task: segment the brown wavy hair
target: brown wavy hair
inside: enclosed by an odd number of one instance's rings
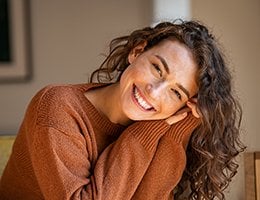
[[[109,54],[100,67],[100,68],[93,72],[90,78],[90,83],[96,79],[100,82],[115,82],[119,81],[122,74],[129,65],[128,56],[132,49],[138,45],[147,42],[145,49],[146,51],[166,39],[177,40],[187,46],[193,54],[198,67],[197,83],[199,88],[197,98],[197,104],[200,111],[202,123],[193,133],[187,148],[187,165],[181,180],[175,190],[175,199],[181,199],[186,189],[188,192],[188,199],[192,200],[197,199],[225,199],[223,191],[229,184],[232,178],[237,172],[238,164],[235,160],[236,156],[246,148],[239,138],[242,109],[233,92],[232,83],[232,76],[225,62],[224,57],[215,38],[202,23],[195,21],[186,21],[179,20],[172,22],[165,22],[157,24],[155,27],[147,27],[133,32],[129,35],[116,38],[111,41]]]

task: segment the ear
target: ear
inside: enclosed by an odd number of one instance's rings
[[[142,43],[138,45],[132,49],[128,56],[128,61],[130,64],[133,63],[133,62],[139,55],[143,53],[145,48],[147,44],[146,40],[145,42]]]

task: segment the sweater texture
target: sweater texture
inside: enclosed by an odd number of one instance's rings
[[[112,122],[98,111],[84,95],[87,90],[97,87],[106,87],[101,84],[79,84],[73,85],[47,86],[37,93],[31,101],[29,105],[13,146],[12,153],[0,181],[0,199],[35,200],[42,199],[59,200],[71,199],[106,200],[142,200],[173,199],[173,190],[181,179],[186,163],[185,150],[192,132],[199,125],[199,120],[190,114],[183,120],[171,126],[167,124],[165,120],[137,121],[126,127]]]

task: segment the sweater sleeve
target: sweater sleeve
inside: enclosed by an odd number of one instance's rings
[[[112,200],[130,199],[144,175],[150,163],[159,139],[169,126],[159,121],[149,122],[144,122],[136,123],[123,132],[121,136],[113,143],[106,148],[100,156],[95,166],[92,166],[88,158],[90,156],[85,145],[80,138],[72,137],[68,134],[51,127],[46,127],[38,126],[35,130],[38,135],[34,138],[33,147],[31,153],[34,170],[37,180],[45,199],[114,199]]]
[[[44,101],[55,106],[48,107],[44,106],[44,102],[38,103],[39,107],[30,110],[37,110],[36,125],[32,127],[28,127],[29,150],[33,167],[33,171],[40,189],[45,199],[85,199],[112,200],[130,199],[136,190],[142,179],[152,159],[157,147],[159,140],[167,131],[170,127],[164,120],[146,121],[136,122],[123,131],[117,140],[105,148],[95,163],[92,162],[93,152],[91,150],[94,143],[90,133],[82,134],[75,116],[72,111],[62,107],[61,98],[49,98]],[[71,129],[65,129],[68,125]],[[48,113],[55,113],[46,115],[46,111]],[[42,95],[46,97],[46,94]]]
[[[156,121],[150,122],[137,122],[132,126],[129,127],[119,138],[115,143],[111,145],[103,152],[98,161],[94,170],[95,185],[97,186],[97,199],[113,199],[113,200],[130,199],[133,195],[141,181],[151,161],[157,147],[159,139],[166,131],[169,126],[163,121]]]
[[[186,163],[186,156],[185,149],[191,134],[195,128],[199,125],[200,121],[191,115],[193,114],[189,114],[185,119],[173,125],[169,131],[160,139],[157,149],[151,163],[144,176],[138,188],[133,197],[134,200],[143,199],[144,195],[148,199],[173,199],[173,190],[181,179]]]

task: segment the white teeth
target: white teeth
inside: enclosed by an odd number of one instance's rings
[[[151,106],[141,97],[136,88],[135,86],[134,91],[134,95],[139,104],[145,109],[148,110],[152,108],[152,106]]]

